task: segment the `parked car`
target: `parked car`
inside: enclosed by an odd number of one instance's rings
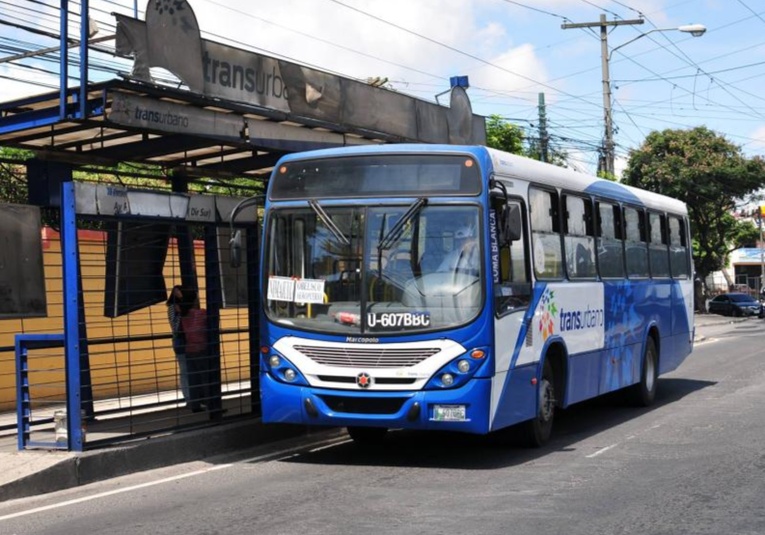
[[[748,316],[761,314],[762,306],[760,302],[748,294],[733,292],[721,294],[709,301],[708,306],[708,312],[730,316]]]

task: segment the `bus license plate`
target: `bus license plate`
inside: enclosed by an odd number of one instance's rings
[[[462,405],[434,405],[434,421],[466,421],[466,406]]]

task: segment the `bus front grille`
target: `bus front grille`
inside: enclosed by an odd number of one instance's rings
[[[407,398],[362,398],[326,395],[319,396],[332,411],[344,413],[363,414],[394,414],[400,410]]]
[[[390,378],[386,377],[375,377],[373,381],[375,384],[382,385],[410,385],[415,383],[417,379],[415,378],[402,378],[394,377]],[[338,376],[318,375],[317,378],[323,382],[328,382],[356,384],[357,376]]]
[[[412,349],[402,348],[389,349],[381,347],[360,348],[295,345],[294,349],[313,361],[319,364],[336,367],[375,368],[394,368],[411,367],[416,365],[439,352],[441,348],[416,348]]]

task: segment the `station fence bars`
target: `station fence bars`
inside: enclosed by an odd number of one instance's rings
[[[19,449],[37,447],[81,450],[185,428],[216,424],[222,419],[241,417],[258,411],[257,388],[252,396],[254,367],[251,356],[246,262],[236,270],[228,266],[228,224],[214,225],[158,222],[144,219],[123,226],[120,222],[76,217],[76,248],[66,247],[60,231],[45,226],[42,230],[43,257],[47,302],[47,317],[9,320],[0,320],[0,413],[17,412],[17,422],[3,421],[0,433],[18,432]],[[197,289],[200,307],[207,310],[210,358],[190,369],[174,352],[166,301],[171,288],[176,285]],[[76,250],[78,307],[76,328],[81,370],[74,391],[67,389],[65,285],[73,283],[64,270],[67,253]],[[196,399],[189,401],[182,374],[196,386]],[[71,418],[71,412],[80,409],[79,418]],[[78,428],[72,427],[72,420],[80,420]]]

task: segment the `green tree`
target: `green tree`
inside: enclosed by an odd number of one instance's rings
[[[673,197],[685,202],[688,206],[693,242],[693,252],[696,272],[703,282],[709,274],[726,266],[730,252],[752,241],[752,225],[738,220],[732,215],[737,203],[750,197],[765,185],[765,162],[761,157],[746,158],[739,147],[704,126],[688,130],[663,130],[650,133],[640,148],[632,151],[623,178],[624,183]]]
[[[560,167],[568,168],[568,153],[561,149],[548,143],[547,154],[547,162]],[[538,138],[529,138],[527,141],[527,147],[523,155],[535,160],[542,161],[542,151],[541,144]]]
[[[524,155],[524,141],[525,137],[521,128],[511,123],[500,116],[495,114],[488,117],[486,124],[486,132],[487,146],[510,153]]]
[[[24,160],[31,156],[31,152],[18,149],[4,147],[0,147],[0,202],[18,204],[26,204],[28,201],[28,190]]]
[[[488,117],[486,124],[486,130],[487,146],[507,152],[524,156],[537,160],[541,160],[541,148],[539,140],[534,138],[526,138],[522,128],[495,114]],[[548,146],[548,162],[563,167],[568,167],[567,158],[567,153],[552,146]]]
[[[114,166],[105,166],[95,165],[73,168],[74,181],[118,184],[130,188],[169,191],[172,176],[175,171],[150,163],[121,162]],[[35,157],[32,151],[6,147],[0,147],[0,202],[24,204],[28,203],[28,191],[26,161]],[[245,197],[265,192],[265,179],[245,177],[214,178],[210,177],[187,177],[189,192]]]
[[[612,173],[607,172],[604,170],[599,170],[597,173],[597,177],[605,179],[614,182],[618,182],[616,175]]]

